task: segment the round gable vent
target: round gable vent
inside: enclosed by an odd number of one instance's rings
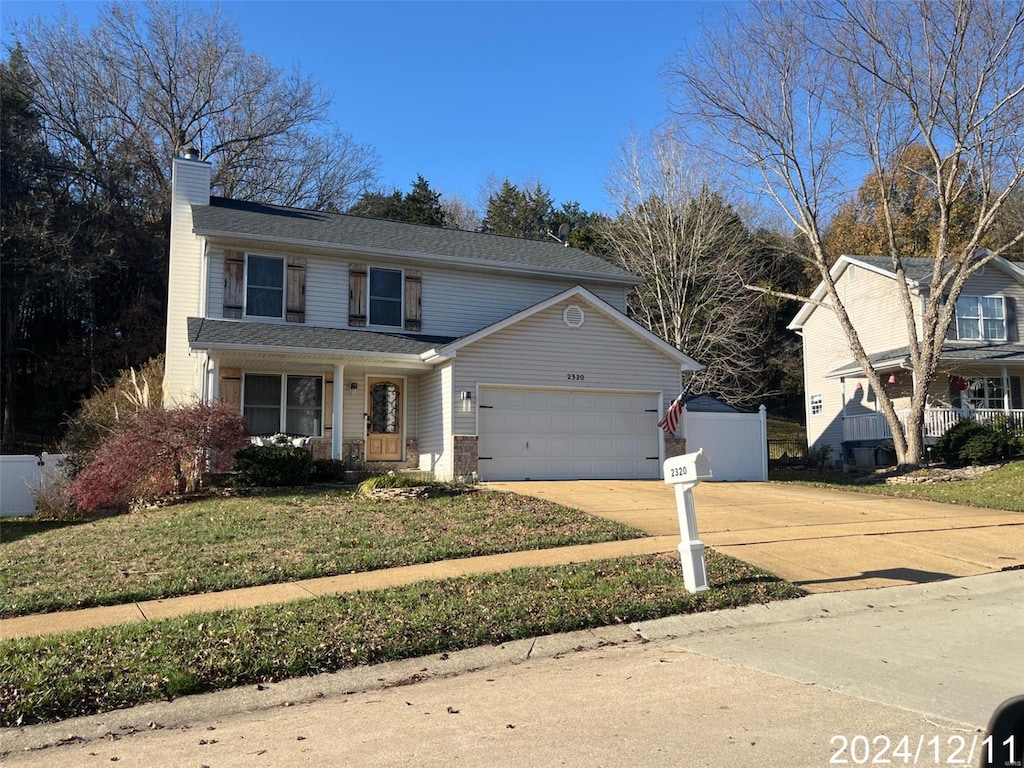
[[[573,304],[566,307],[563,312],[563,320],[566,325],[571,328],[579,328],[584,323],[585,317],[583,309],[577,305]]]

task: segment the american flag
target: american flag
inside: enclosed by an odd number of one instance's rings
[[[683,400],[685,392],[681,392],[679,396],[670,405],[662,419],[658,422],[658,426],[664,430],[667,435],[674,435],[676,430],[683,405]]]

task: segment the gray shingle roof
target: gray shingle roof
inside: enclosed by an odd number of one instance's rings
[[[943,344],[942,363],[970,362],[981,363],[1014,363],[1024,365],[1024,344],[1007,342],[999,343],[984,343],[965,341],[948,341]],[[872,365],[890,368],[910,363],[910,354],[909,347],[905,346],[869,355]],[[862,373],[862,367],[856,361],[852,361],[829,372],[825,377],[832,378]]]
[[[904,257],[902,261],[905,272],[909,279],[922,284],[930,282],[935,261],[931,258],[915,257]],[[895,272],[891,258],[882,256],[850,256],[848,257],[894,274]]]
[[[590,275],[595,279],[634,284],[641,282],[640,278],[591,254],[551,241],[547,242],[340,214],[245,202],[212,196],[209,206],[192,206],[194,229],[198,234],[255,237],[271,241],[316,243],[338,248],[372,249],[424,258],[441,257],[516,268],[536,269],[555,274]]]
[[[453,341],[456,337],[448,337],[325,328],[283,323],[260,323],[188,317],[188,339],[191,347],[201,349],[240,345],[256,345],[342,353],[347,351],[392,354],[418,355]]]

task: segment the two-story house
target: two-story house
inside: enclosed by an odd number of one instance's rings
[[[1002,413],[1024,424],[1021,383],[1024,372],[1024,346],[1021,342],[1022,321],[1016,309],[1024,299],[1024,268],[1006,259],[995,258],[969,279],[955,307],[955,318],[945,342],[937,379],[932,383],[924,430],[926,443],[932,443],[961,417],[988,421]],[[788,327],[802,335],[808,445],[813,449],[829,446],[830,463],[867,466],[887,463],[892,457],[884,447],[892,442],[890,430],[859,364],[854,359],[835,313],[817,303],[827,299],[824,283],[819,285]],[[910,368],[909,337],[898,291],[897,277],[888,258],[841,256],[830,272],[863,346],[902,418],[909,404],[914,382]],[[918,328],[935,262],[924,258],[903,259],[908,287],[918,309]]]
[[[681,374],[701,366],[626,316],[626,291],[641,279],[598,258],[555,241],[543,242],[210,197],[210,165],[191,155],[173,160],[168,310],[164,404],[220,399],[240,408],[254,436],[281,433],[308,437],[316,455],[417,467],[444,479],[476,473],[483,480],[561,478],[658,478],[664,458],[682,452],[683,440],[662,434],[656,423],[680,390]]]

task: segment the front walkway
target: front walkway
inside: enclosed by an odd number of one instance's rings
[[[700,539],[708,546],[773,572],[811,592],[828,592],[926,582],[999,571],[1024,564],[1024,514],[777,483],[702,483],[693,490]],[[660,481],[535,481],[487,484],[491,488],[535,496],[644,529],[654,535],[680,535],[673,488]]]
[[[373,590],[459,576],[503,571],[521,567],[539,567],[584,562],[592,560],[674,551],[680,541],[677,535],[663,536],[472,557],[269,585],[111,606],[33,615],[0,620],[0,639],[28,637],[150,620],[160,620],[194,613],[245,608],[365,590]]]

